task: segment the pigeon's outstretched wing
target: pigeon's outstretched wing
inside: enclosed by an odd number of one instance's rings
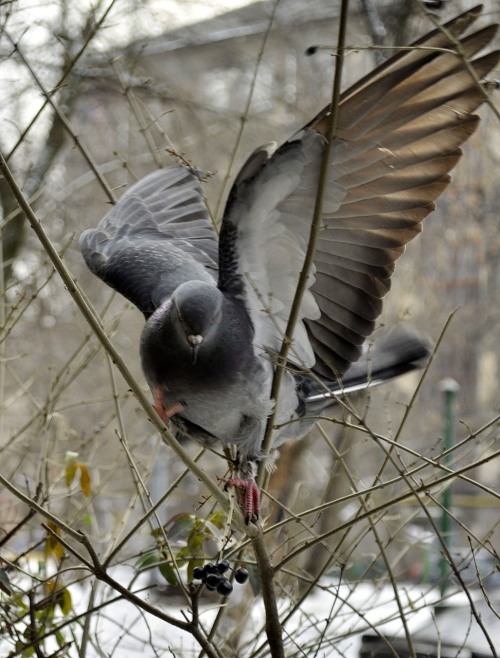
[[[464,62],[469,62],[479,80],[498,64],[499,52],[477,55],[493,38],[498,26],[491,25],[468,36],[461,36],[481,11],[477,7],[422,38],[342,94],[323,207],[322,222],[313,269],[293,341],[290,360],[328,378],[342,374],[359,356],[364,339],[371,333],[382,308],[382,297],[388,292],[394,267],[406,244],[420,232],[423,219],[434,209],[434,201],[451,182],[448,173],[461,157],[460,145],[475,131],[479,118],[472,113],[484,100],[484,93]],[[256,330],[256,343],[275,351],[281,344],[308,241],[330,108],[326,108],[320,115],[266,159],[266,149],[260,149],[245,165],[230,194],[220,234],[219,287],[245,299]],[[459,40],[461,53],[457,54],[452,38]]]
[[[182,282],[190,280],[203,280],[215,283],[217,276],[217,240],[204,203],[201,185],[195,174],[185,167],[174,167],[157,171],[140,180],[127,191],[96,228],[85,231],[80,238],[80,247],[89,268],[105,282],[133,302],[148,317]]]

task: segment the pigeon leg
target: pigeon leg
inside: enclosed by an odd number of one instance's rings
[[[259,518],[260,508],[260,492],[253,476],[244,479],[238,477],[227,479],[224,489],[226,490],[230,487],[235,487],[242,492],[242,506],[244,510],[245,518],[245,522],[248,526],[249,521],[255,521]]]
[[[165,409],[163,398],[163,393],[161,387],[157,387],[154,393],[154,407],[157,412],[162,419],[164,423],[168,425],[171,417],[175,414],[179,412],[183,409],[182,405],[178,402],[174,403]]]
[[[246,525],[251,521],[257,521],[260,513],[260,491],[255,479],[255,474],[257,466],[253,460],[248,460],[240,471],[241,477],[232,477],[227,480],[224,489],[226,490],[230,487],[236,487],[241,494],[240,501],[244,511]]]

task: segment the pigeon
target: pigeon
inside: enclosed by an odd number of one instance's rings
[[[422,228],[422,222],[435,207],[434,202],[450,183],[449,172],[462,156],[460,146],[475,132],[480,118],[473,113],[486,100],[482,80],[499,63],[499,51],[478,54],[493,40],[498,26],[491,24],[469,35],[464,34],[482,10],[480,6],[462,14],[404,49],[342,94],[324,194],[320,232],[277,399],[271,400],[272,384],[309,237],[330,111],[329,106],[283,144],[262,146],[249,156],[232,185],[217,235],[205,204],[199,170],[182,164],[152,172],[128,189],[95,229],[86,230],[80,237],[81,252],[90,270],[138,307],[146,319],[140,342],[140,361],[158,413],[178,436],[188,436],[207,446],[237,446],[237,475],[226,482],[241,491],[246,521],[257,520],[260,509],[259,491],[255,479],[268,419],[273,412],[272,448],[305,435],[318,416],[342,395],[418,367],[429,354],[429,344],[413,334],[389,338],[381,349],[358,361],[382,311],[382,299],[389,290],[396,260]]]

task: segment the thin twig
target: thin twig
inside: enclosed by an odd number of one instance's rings
[[[81,153],[92,171],[94,172],[102,188],[112,203],[115,203],[115,197],[108,184],[98,167],[93,157],[73,128],[70,122],[53,98],[53,94],[47,90],[29,62],[22,52],[19,47],[10,36],[6,34],[7,38],[14,47],[21,60],[31,75],[48,102],[52,107],[55,113],[67,132],[71,137],[75,145]]]
[[[91,28],[86,32],[85,39],[80,48],[73,58],[68,62],[53,89],[58,89],[62,86],[66,79],[73,69],[76,64],[86,51],[88,46],[102,26],[111,11],[118,0],[111,0],[107,8],[103,13],[100,19],[96,21],[88,21],[87,25]],[[35,124],[49,103],[47,96],[44,102],[34,116],[31,121],[21,133],[16,143],[6,157],[7,163],[17,150],[25,141],[28,134]]]
[[[435,536],[439,539],[442,552],[451,568],[455,577],[458,581],[468,601],[472,615],[480,628],[488,644],[493,658],[498,658],[498,654],[490,636],[476,608],[469,588],[464,581],[461,573],[454,561],[448,547],[435,523],[434,519],[425,506],[423,506],[424,511],[430,524],[434,531]]]
[[[76,556],[79,561],[90,569],[97,579],[107,584],[114,590],[120,593],[124,599],[130,602],[151,615],[193,635],[206,652],[209,658],[217,658],[210,643],[206,639],[199,627],[193,620],[189,621],[182,621],[162,611],[161,608],[150,604],[134,594],[126,587],[113,578],[104,567],[88,537],[83,533],[79,533],[77,538],[80,544],[84,546],[91,558],[90,562],[84,559],[75,548],[65,541],[63,537],[54,533],[49,526],[44,524],[45,529],[49,532],[71,553]]]
[[[308,285],[316,248],[317,240],[322,218],[323,199],[326,188],[332,144],[336,128],[340,93],[349,0],[342,0],[338,39],[338,57],[332,91],[331,110],[321,165],[313,215],[306,254],[297,285],[272,385],[271,396],[275,403],[274,409],[268,420],[262,448],[263,459],[260,464],[258,476],[258,485],[262,487],[266,474],[264,464],[271,448],[272,436],[277,409],[280,389],[296,324],[298,320],[303,298]],[[281,624],[279,618],[274,582],[276,571],[271,565],[262,534],[257,536],[252,542],[260,572],[263,599],[266,612],[266,633],[273,658],[284,658],[284,650]]]
[[[348,8],[349,0],[342,0],[340,14],[336,66],[332,92],[331,108],[329,117],[318,182],[318,186],[306,253],[298,281],[278,359],[271,391],[271,398],[275,403],[273,411],[268,419],[262,450],[264,457],[260,464],[258,476],[258,483],[262,488],[266,475],[264,465],[272,444],[272,438],[279,400],[279,394],[296,325],[298,321],[304,295],[310,282],[310,271],[313,264],[317,242],[322,220],[323,201],[328,181],[330,158],[336,129],[341,88],[342,72],[344,61]]]
[[[417,4],[424,13],[434,25],[438,29],[444,34],[452,47],[452,52],[459,57],[463,66],[469,73],[471,77],[474,81],[477,89],[481,92],[485,101],[500,121],[500,111],[496,106],[486,86],[482,83],[477,74],[472,63],[468,58],[461,43],[459,38],[454,36],[436,17],[434,13],[428,10],[425,4],[422,0],[417,0]],[[477,7],[470,10],[477,14],[478,9]],[[480,5],[479,14],[483,8]]]
[[[252,544],[259,569],[260,580],[262,589],[262,594],[265,610],[265,621],[266,635],[268,640],[272,658],[284,658],[284,649],[282,635],[282,629],[277,606],[277,600],[274,582],[276,572],[271,564],[265,544],[263,535],[260,534],[252,540]]]
[[[277,571],[284,565],[312,546],[323,541],[329,537],[349,527],[355,522],[359,522],[367,518],[370,513],[373,514],[393,506],[410,498],[417,497],[418,494],[425,494],[458,477],[462,474],[474,469],[483,464],[493,461],[496,457],[500,456],[500,449],[494,453],[474,462],[468,464],[430,483],[423,483],[409,491],[403,493],[373,507],[369,513],[363,513],[305,543],[292,551],[275,567]],[[317,512],[317,507],[296,515],[302,517]],[[359,494],[353,494],[342,499],[356,498]],[[285,523],[282,522],[273,526],[273,529]],[[332,502],[337,505],[341,499]]]
[[[248,119],[260,68],[266,46],[274,21],[275,15],[281,0],[275,0],[270,18],[257,57],[244,110],[240,118],[240,126],[238,132],[232,151],[231,156],[221,188],[214,214],[215,220],[218,221],[221,205],[226,195],[226,191],[232,172],[233,167]],[[218,228],[214,223],[214,229]]]
[[[153,504],[139,519],[130,529],[122,539],[111,548],[103,563],[106,566],[110,565],[113,559],[128,542],[139,530],[148,518],[156,512],[165,502],[171,494],[179,485],[184,478],[190,471],[186,468],[178,477],[156,503]],[[197,462],[205,452],[205,448],[203,448],[194,456],[194,461]],[[231,502],[230,504],[230,513],[231,511]]]

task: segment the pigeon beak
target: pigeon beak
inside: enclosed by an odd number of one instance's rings
[[[203,341],[203,335],[188,335],[187,338],[188,343],[191,345],[192,351],[192,365],[196,364],[198,350]]]

